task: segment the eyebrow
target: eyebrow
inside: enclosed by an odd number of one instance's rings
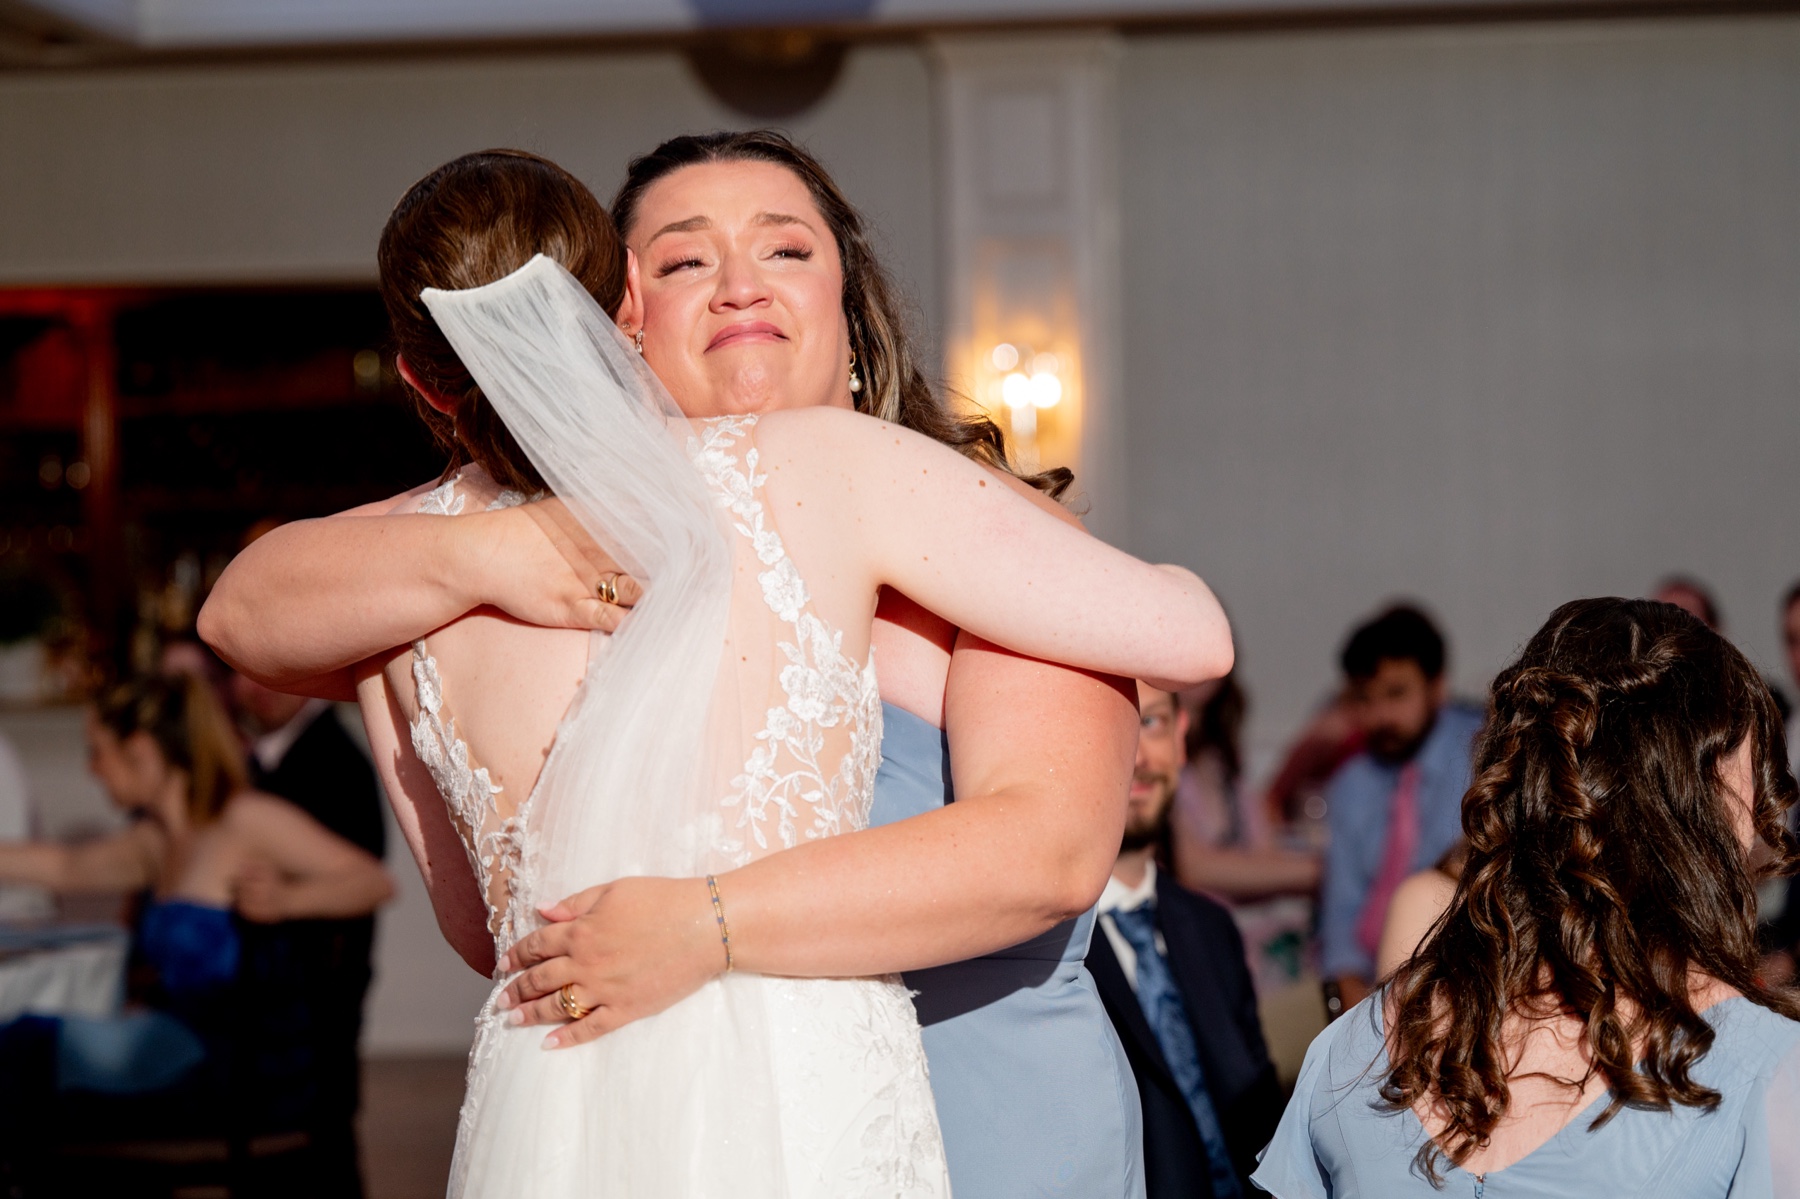
[[[763,212],[756,217],[753,223],[758,226],[769,227],[775,227],[793,225],[800,225],[817,233],[812,224],[801,217],[789,214],[770,212]]]
[[[696,216],[670,223],[660,228],[648,241],[652,242],[666,234],[692,232],[711,227],[711,220],[704,216]]]
[[[667,234],[695,232],[713,227],[710,219],[702,214],[666,224],[650,237],[648,244]],[[753,224],[760,227],[779,227],[793,225],[801,225],[817,234],[815,227],[803,218],[790,214],[771,212],[762,212],[753,220]]]

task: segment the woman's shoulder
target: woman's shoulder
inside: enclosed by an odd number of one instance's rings
[[[1703,1072],[1714,1077],[1708,1084],[1727,1089],[1733,1079],[1752,1081],[1769,1076],[1791,1056],[1800,1053],[1800,1022],[1745,996],[1733,995],[1707,1008],[1700,1015],[1714,1030],[1715,1040],[1703,1061]]]
[[[1306,1092],[1316,1105],[1321,1100],[1334,1104],[1350,1093],[1380,1086],[1385,1076],[1387,1063],[1384,1006],[1386,992],[1383,988],[1357,1004],[1326,1026],[1314,1039],[1307,1051],[1295,1095],[1296,1102]]]

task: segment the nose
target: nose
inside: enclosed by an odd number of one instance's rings
[[[767,304],[771,297],[759,265],[750,253],[731,247],[722,256],[711,307],[717,312],[749,309]]]

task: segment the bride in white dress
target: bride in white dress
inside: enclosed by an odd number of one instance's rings
[[[880,744],[880,708],[868,643],[878,589],[889,584],[976,634],[1022,653],[1179,687],[1218,672],[1224,621],[1214,598],[1191,573],[1140,563],[1040,512],[952,450],[875,419],[828,407],[691,421],[681,415],[585,286],[549,256],[569,247],[519,236],[518,194],[492,188],[466,203],[490,206],[492,229],[469,253],[492,283],[421,296],[433,319],[509,433],[489,462],[541,482],[645,592],[617,635],[538,629],[476,612],[369,670],[358,690],[389,787],[440,791],[476,882],[496,957],[539,923],[538,906],[623,875],[696,876],[866,824]],[[719,976],[672,1007],[584,1045],[554,1053],[498,1004],[503,976],[478,1022],[450,1192],[462,1196],[943,1196],[949,1189],[917,1022],[906,993],[895,979],[784,979],[731,972],[728,894],[718,897]],[[394,509],[456,517],[537,499],[472,466]],[[454,871],[428,836],[417,848],[428,879]],[[449,186],[432,175],[396,211],[417,210],[420,190]]]

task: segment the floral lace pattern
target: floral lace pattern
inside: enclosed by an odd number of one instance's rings
[[[412,669],[418,712],[409,729],[414,753],[426,768],[447,805],[489,909],[489,930],[495,938],[496,960],[526,931],[525,910],[513,882],[524,856],[530,796],[509,814],[503,814],[499,797],[504,788],[493,782],[487,769],[474,763],[468,745],[457,733],[454,717],[445,712],[442,681],[437,664],[422,638],[414,643]],[[468,495],[458,490],[462,472],[421,498],[418,510],[421,514],[460,515],[465,511]],[[524,503],[528,497],[509,489],[485,507],[489,511]]]
[[[762,568],[757,577],[765,604],[793,633],[777,643],[785,662],[778,679],[786,703],[767,709],[765,724],[743,772],[733,779],[722,805],[735,811],[738,836],[728,848],[739,866],[773,847],[791,848],[801,841],[866,828],[879,756],[881,715],[872,656],[861,670],[842,652],[842,634],[810,610],[810,595],[781,538],[769,522],[760,493],[767,476],[759,471],[759,451],[752,445],[739,456],[736,449],[757,420],[753,415],[714,418],[690,445],[690,453],[739,534],[747,538]],[[843,727],[849,733],[850,750],[832,763],[826,731]]]

